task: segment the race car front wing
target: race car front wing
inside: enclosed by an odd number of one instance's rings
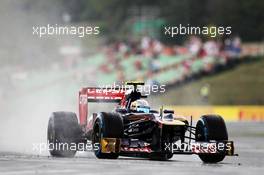
[[[233,141],[210,141],[208,142],[202,142],[180,143],[165,143],[165,150],[162,152],[170,152],[174,154],[222,154],[230,156],[235,156],[238,154],[234,154],[234,145]],[[154,152],[149,145],[142,146],[138,147],[131,147],[126,145],[126,146],[122,145],[122,141],[121,139],[109,138],[103,138],[101,141],[102,148],[102,152],[105,153],[136,153],[150,153]]]

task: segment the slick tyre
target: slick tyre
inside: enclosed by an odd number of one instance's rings
[[[53,112],[50,117],[48,125],[47,136],[49,147],[50,154],[55,157],[73,157],[77,151],[78,150],[73,147],[72,147],[75,143],[75,147],[78,143],[79,139],[81,135],[81,129],[78,123],[77,117],[75,113],[69,112]]]
[[[171,153],[153,153],[150,155],[150,159],[153,160],[162,161],[166,161],[172,158],[173,156],[173,154]]]
[[[228,140],[228,134],[226,126],[224,121],[222,117],[217,115],[205,115],[200,118],[196,125],[196,130],[195,137],[196,141],[208,141],[212,140],[219,141]],[[204,162],[207,163],[216,163],[222,161],[225,157],[225,155],[223,154],[199,154],[200,159]]]
[[[108,113],[102,112],[101,114],[100,112],[95,122],[94,123],[93,130],[92,141],[94,149],[94,153],[97,158],[102,159],[117,159],[119,155],[118,153],[102,153],[101,139],[104,138],[122,138],[123,136],[124,129],[123,126],[123,121],[120,115],[116,113]]]

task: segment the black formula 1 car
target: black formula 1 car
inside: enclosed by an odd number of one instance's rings
[[[53,112],[49,120],[47,136],[48,140],[50,154],[53,156],[64,157],[71,157],[75,155],[76,151],[83,150],[92,150],[97,158],[104,159],[115,159],[120,156],[143,157],[158,160],[167,160],[173,157],[174,154],[197,154],[203,162],[214,163],[222,161],[225,157],[234,155],[234,146],[232,141],[228,141],[228,132],[224,121],[222,117],[218,115],[204,115],[197,121],[196,126],[192,126],[192,117],[189,122],[183,117],[179,117],[171,110],[162,108],[158,111],[151,109],[141,92],[137,91],[138,87],[145,83],[127,83],[133,87],[132,89],[120,89],[98,88],[91,87],[87,88],[82,88],[79,92],[79,121],[75,113],[69,112]],[[106,112],[94,113],[88,117],[88,102],[107,103],[118,103],[117,107],[111,112]]]

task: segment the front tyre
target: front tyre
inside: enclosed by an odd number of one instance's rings
[[[162,161],[166,161],[172,158],[173,156],[173,154],[171,153],[153,153],[150,155],[150,159],[153,160]]]
[[[201,141],[208,142],[211,140],[219,141],[228,140],[228,135],[226,126],[224,121],[222,117],[217,115],[205,115],[200,118],[196,125],[196,130],[195,137],[196,141]],[[204,162],[207,163],[216,163],[221,161],[225,158],[225,154],[199,154],[200,159]]]
[[[114,153],[103,153],[102,151],[102,147],[101,142],[102,138],[114,138],[119,139],[123,137],[123,129],[124,131],[123,125],[123,121],[120,115],[116,113],[107,113],[104,112],[100,113],[94,124],[93,128],[92,143],[93,143],[95,156],[100,159],[117,159],[119,155],[119,153],[118,152]],[[96,145],[96,149],[95,147]]]

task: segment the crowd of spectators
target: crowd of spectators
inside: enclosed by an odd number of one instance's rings
[[[166,45],[156,39],[146,36],[136,41],[132,40],[126,41],[119,41],[106,44],[103,49],[104,54],[106,59],[104,63],[100,65],[100,71],[107,74],[113,71],[117,72],[118,77],[118,81],[123,81],[127,80],[123,70],[127,68],[122,66],[122,61],[128,59],[132,56],[140,58],[134,61],[132,66],[135,71],[147,70],[147,74],[140,76],[145,80],[151,79],[153,76],[153,74],[159,74],[160,72],[175,68],[175,66],[161,67],[159,58],[163,55],[168,56],[173,56],[169,58],[174,60],[173,55],[177,60],[177,56],[186,55],[188,56],[188,59],[182,61],[176,65],[176,68],[180,66],[184,68],[188,75],[188,77],[193,76],[187,73],[195,60],[202,60],[205,65],[203,71],[208,72],[214,71],[219,65],[223,66],[227,66],[230,61],[239,58],[241,53],[241,41],[239,37],[228,38],[223,41],[213,39],[203,40],[196,36],[192,36],[182,45]],[[147,66],[143,65],[144,58],[148,60]]]

